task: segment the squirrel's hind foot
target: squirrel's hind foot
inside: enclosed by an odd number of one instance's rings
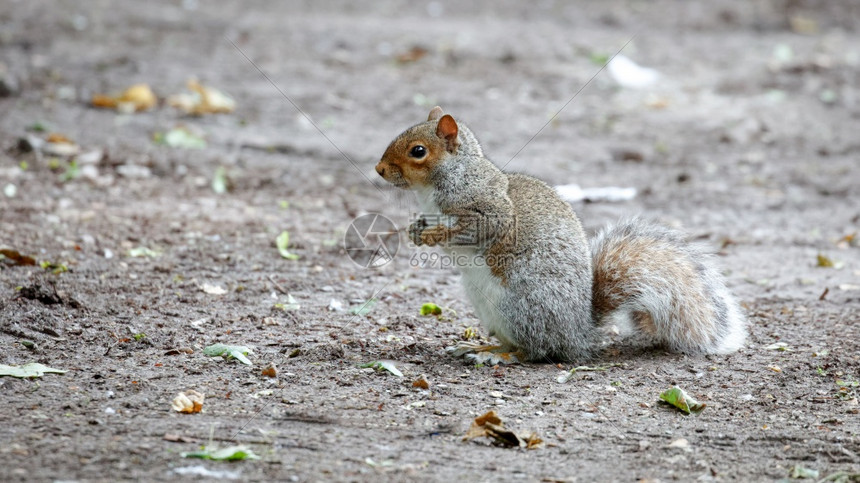
[[[509,351],[498,345],[487,345],[465,341],[461,341],[455,345],[446,348],[446,352],[455,357],[463,357],[468,361],[477,364],[491,365],[508,364],[515,364],[525,361],[525,355],[520,351]]]

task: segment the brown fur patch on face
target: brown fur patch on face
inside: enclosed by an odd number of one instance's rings
[[[429,177],[436,165],[438,165],[446,154],[444,141],[436,135],[436,122],[429,121],[412,127],[396,138],[388,147],[376,167],[377,172],[386,180],[401,188],[407,188],[418,185],[426,185],[430,183]],[[426,149],[426,153],[421,159],[414,156],[411,151],[417,146],[422,146]]]

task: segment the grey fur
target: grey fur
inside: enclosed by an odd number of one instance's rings
[[[527,360],[584,361],[600,347],[600,325],[625,321],[647,330],[652,341],[680,351],[702,353],[728,353],[742,346],[746,325],[710,255],[698,245],[688,244],[680,232],[634,219],[600,232],[589,246],[575,211],[543,182],[525,175],[504,173],[485,157],[476,136],[465,125],[458,123],[458,147],[454,155],[446,152],[428,174],[427,185],[415,186],[425,210],[437,210],[451,218],[450,233],[458,233],[443,246],[452,254],[466,254],[485,261],[484,267],[461,267],[466,292],[482,324],[500,341],[504,350],[522,352]],[[435,139],[436,120],[415,125],[397,139]],[[409,230],[420,240],[423,231],[431,226],[419,219]],[[490,267],[488,260],[504,260],[500,265]]]

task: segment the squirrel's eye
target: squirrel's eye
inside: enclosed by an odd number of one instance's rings
[[[420,145],[415,145],[410,151],[410,156],[414,158],[422,158],[426,155],[427,151],[427,150],[424,146]]]

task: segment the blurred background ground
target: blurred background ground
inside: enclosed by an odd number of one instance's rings
[[[812,470],[823,476],[860,473],[860,424],[858,420],[860,265],[857,233],[860,222],[860,137],[860,4],[851,1],[569,2],[200,2],[190,0],[150,2],[5,1],[0,9],[0,245],[52,266],[22,266],[0,260],[0,365],[40,362],[69,372],[35,379],[0,378],[2,480],[176,480],[192,475],[249,480],[613,480],[774,480]],[[475,368],[447,356],[442,349],[477,324],[453,269],[411,267],[414,251],[404,245],[394,262],[373,271],[352,264],[340,243],[351,220],[364,213],[382,213],[404,227],[414,209],[411,198],[379,181],[372,168],[390,139],[438,104],[469,124],[496,163],[561,185],[636,187],[638,196],[627,202],[574,203],[588,231],[634,213],[680,227],[715,250],[750,320],[749,346],[733,356],[703,357],[611,348],[596,363],[622,363],[601,372],[582,372],[560,385],[554,364]],[[546,445],[528,451],[460,441],[473,418],[493,408],[514,430],[535,430]],[[193,77],[230,95],[237,103],[233,113],[191,116],[165,102]],[[139,82],[151,87],[159,105],[136,114],[92,107],[93,94],[116,94]],[[262,460],[230,463],[183,459],[179,454],[207,444],[212,430],[216,445],[248,444]],[[621,55],[660,74],[653,83],[631,88],[631,78],[600,66],[627,43]],[[675,383],[709,406],[693,418],[657,403],[658,394]],[[251,346],[253,367],[204,355],[201,349],[217,342]],[[186,388],[206,394],[203,414],[185,415],[171,411],[170,400]],[[360,363],[392,359],[405,377],[361,369]],[[297,261],[280,257],[274,239],[285,230]],[[425,301],[446,307],[442,320],[417,314]],[[593,80],[517,155],[518,151],[594,76]],[[357,310],[371,297],[378,301],[366,315]],[[260,373],[271,362],[278,370],[274,379]],[[423,373],[430,390],[411,387]]]

